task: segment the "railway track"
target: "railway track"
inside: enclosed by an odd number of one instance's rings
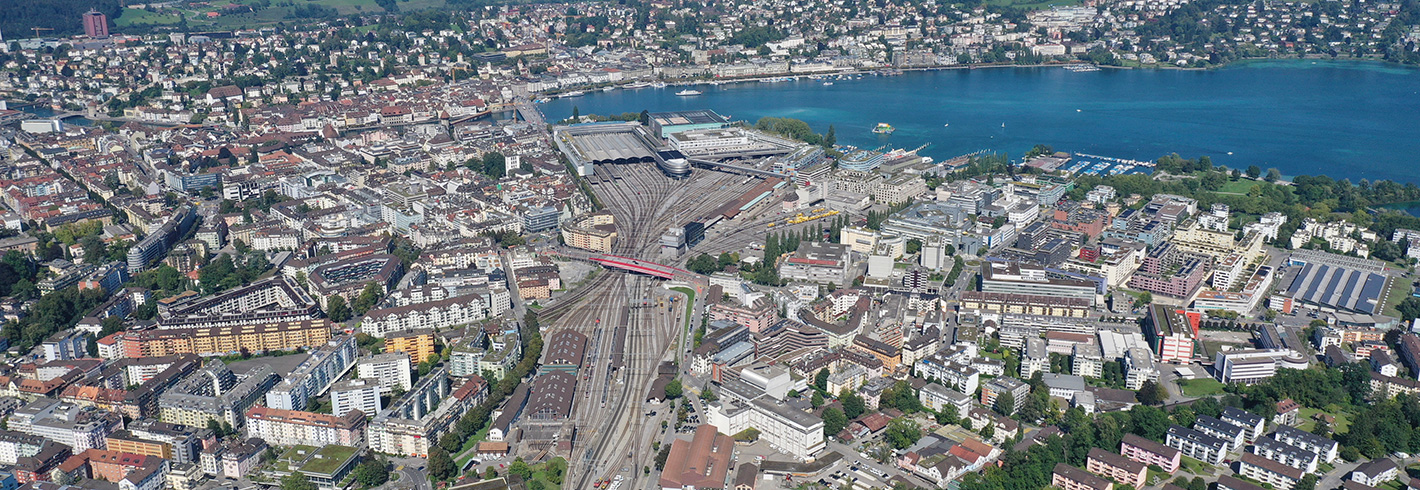
[[[580,431],[563,488],[586,489],[599,479],[619,473],[622,467],[631,467],[623,488],[641,488],[645,477],[638,467],[650,461],[650,441],[657,433],[646,434],[648,418],[641,415],[643,395],[656,376],[659,363],[680,334],[678,314],[684,311],[683,304],[672,308],[627,308],[632,299],[651,296],[657,281],[648,277],[621,273],[607,273],[599,276],[563,301],[542,311],[554,328],[574,328],[596,340],[585,374],[585,387],[579,385],[574,404],[574,419]],[[653,261],[658,256],[660,235],[668,228],[701,217],[744,192],[746,182],[735,185],[737,177],[711,172],[696,172],[688,182],[671,180],[647,164],[598,167],[592,190],[614,216],[619,235],[613,254]],[[628,328],[623,358],[624,366],[614,375],[609,366],[615,344],[606,333],[623,322]]]

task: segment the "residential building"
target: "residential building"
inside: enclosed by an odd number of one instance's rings
[[[328,445],[363,446],[365,442],[366,414],[357,410],[348,412],[341,416],[300,411],[274,409],[255,405],[245,413],[246,423],[245,429],[248,437],[261,439],[272,445],[282,446],[305,445],[321,447]]]
[[[1268,437],[1318,454],[1321,462],[1330,464],[1335,461],[1339,453],[1339,445],[1336,441],[1288,426],[1279,426],[1275,432]]]
[[[304,410],[309,400],[322,394],[354,366],[357,353],[355,337],[351,335],[343,335],[331,340],[325,345],[312,352],[309,357],[279,383],[264,395],[268,407],[285,410]]]
[[[1147,465],[1158,465],[1171,475],[1180,467],[1182,454],[1178,449],[1161,444],[1134,434],[1125,434],[1121,442],[1120,454],[1131,460]]]
[[[1320,458],[1318,454],[1268,437],[1264,437],[1255,441],[1252,447],[1252,453],[1270,460],[1310,473],[1317,471]]]
[[[1394,461],[1388,458],[1380,458],[1365,462],[1355,468],[1351,473],[1350,480],[1365,485],[1375,487],[1395,479],[1400,476],[1400,468]]]
[[[412,386],[411,360],[407,353],[400,352],[385,353],[359,358],[356,363],[357,377],[365,379],[373,379],[379,382],[382,394],[390,394],[396,387],[407,392]]]
[[[1245,442],[1245,437],[1248,431],[1246,429],[1207,415],[1199,415],[1195,420],[1194,429],[1214,437],[1228,441],[1229,445],[1228,450],[1231,451],[1239,450]]]
[[[1300,480],[1304,475],[1303,471],[1251,453],[1243,453],[1238,461],[1238,474],[1253,479],[1278,490],[1291,490]]]
[[[1245,442],[1252,442],[1257,440],[1262,437],[1266,429],[1266,418],[1261,416],[1241,409],[1236,407],[1224,407],[1218,418],[1222,421],[1246,429],[1244,436]]]
[[[381,395],[383,388],[378,380],[367,378],[357,378],[339,382],[333,385],[330,389],[332,408],[332,413],[338,417],[353,411],[358,411],[371,416],[377,415],[382,411],[381,400]]]
[[[1051,486],[1066,490],[1112,490],[1114,483],[1108,480],[1099,477],[1087,471],[1061,463],[1057,463],[1052,473]]]
[[[1007,393],[1012,395],[1014,403],[1010,410],[1012,414],[1019,410],[1026,400],[1030,388],[1028,384],[1014,378],[1006,377],[989,379],[981,388],[981,403],[988,407],[995,407],[996,402],[1000,395]]]
[[[417,329],[396,333],[392,333],[385,336],[385,343],[384,352],[388,353],[395,352],[407,353],[412,363],[424,362],[432,355],[437,353],[435,342],[435,333],[433,329]]]
[[[1098,448],[1093,448],[1088,452],[1086,469],[1091,473],[1113,480],[1120,483],[1138,488],[1145,486],[1147,475],[1147,465],[1130,459],[1121,455]]]
[[[1168,430],[1166,437],[1166,445],[1173,448],[1177,449],[1185,455],[1215,465],[1221,465],[1224,457],[1231,447],[1229,441],[1209,435],[1200,431],[1173,424]]]

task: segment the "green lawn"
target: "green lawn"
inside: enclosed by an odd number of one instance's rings
[[[1210,476],[1214,474],[1213,466],[1188,456],[1182,456],[1181,463],[1181,469],[1185,470],[1192,474],[1200,476]]]
[[[1198,397],[1221,394],[1225,386],[1220,382],[1211,378],[1201,378],[1190,380],[1180,380],[1179,383],[1185,396],[1194,397]]]
[[[1262,182],[1254,181],[1246,178],[1242,178],[1236,181],[1229,181],[1222,186],[1216,193],[1227,194],[1246,195],[1254,185],[1262,184]]]
[[[1391,279],[1387,281],[1387,288],[1382,310],[1382,314],[1398,318],[1401,316],[1396,308],[1405,298],[1410,296],[1411,292],[1409,280],[1403,279]]]
[[[1331,410],[1327,410],[1311,408],[1302,408],[1299,413],[1298,418],[1298,424],[1297,428],[1309,432],[1315,427],[1316,423],[1314,415],[1318,413],[1326,413],[1335,417],[1336,422],[1331,428],[1332,433],[1340,433],[1348,431],[1351,420],[1351,414],[1340,410],[1333,406]]]
[[[552,473],[561,473],[564,477],[568,467],[567,462],[563,457],[558,457],[543,463],[531,466],[533,471],[532,480],[537,480],[541,481],[545,484],[545,488],[551,488],[553,489],[561,487],[561,478],[553,478]],[[557,479],[558,483],[554,483],[553,479]],[[527,488],[531,488],[530,484]]]
[[[686,296],[686,310],[684,331],[689,335],[693,313],[693,309],[695,297],[695,292],[687,287],[677,287],[670,290],[680,292]],[[683,349],[683,344],[688,340],[684,336],[680,336],[679,345],[678,349]]]

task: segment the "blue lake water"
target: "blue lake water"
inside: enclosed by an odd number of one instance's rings
[[[1048,144],[1058,150],[1149,161],[1174,151],[1189,159],[1208,154],[1216,164],[1242,169],[1250,165],[1279,168],[1285,176],[1326,174],[1338,178],[1420,181],[1420,70],[1378,63],[1287,60],[1245,63],[1208,71],[1106,69],[1095,72],[1072,72],[1059,68],[1005,68],[912,72],[893,77],[866,76],[825,85],[820,80],[695,86],[704,95],[680,97],[673,94],[685,87],[594,92],[578,98],[556,99],[540,106],[550,121],[569,117],[575,105],[582,115],[709,108],[736,120],[753,121],[766,116],[798,118],[822,133],[834,124],[839,143],[867,147],[911,148],[931,143],[922,153],[940,159],[984,149],[1020,156],[1035,144]],[[870,130],[881,121],[898,128],[890,137],[873,134]]]

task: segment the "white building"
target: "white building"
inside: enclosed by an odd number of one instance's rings
[[[358,378],[374,379],[379,381],[382,393],[387,394],[397,387],[405,391],[411,389],[412,383],[411,360],[406,352],[389,352],[359,359],[357,363],[357,374]]]
[[[371,416],[379,414],[382,410],[381,401],[381,394],[383,388],[378,380],[366,378],[358,378],[340,382],[331,387],[330,392],[333,414],[338,417],[350,412],[357,410]]]
[[[361,331],[375,337],[383,337],[391,333],[426,328],[439,329],[478,322],[490,316],[489,304],[481,295],[471,294],[443,300],[397,307],[379,309],[370,311],[361,326]]]
[[[342,335],[331,340],[325,345],[312,352],[310,357],[264,395],[268,407],[285,410],[304,410],[309,400],[322,394],[354,366],[356,358],[356,343],[353,335]]]
[[[364,445],[366,421],[364,413],[356,411],[349,412],[342,416],[299,411],[273,409],[255,405],[245,413],[246,422],[245,427],[248,437],[261,439],[274,446],[308,445],[319,447],[330,445],[339,445],[359,447]]]

